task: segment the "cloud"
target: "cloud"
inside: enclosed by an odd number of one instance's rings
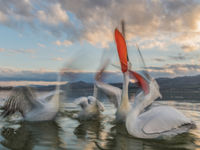
[[[46,10],[38,10],[37,15],[38,19],[42,22],[49,25],[58,25],[60,23],[67,23],[68,21],[68,16],[66,12],[66,11],[61,8],[61,4],[57,3],[53,4],[49,4],[51,5],[47,7]]]
[[[18,30],[22,30],[25,26],[26,25],[30,26],[31,28],[35,26],[33,24],[34,18],[34,13],[32,5],[30,1],[28,0],[21,0],[17,1],[11,0],[7,0],[5,1],[1,0],[0,11],[0,23],[11,28],[17,29]]]
[[[0,48],[0,52],[4,52],[6,50],[4,48]]]
[[[0,22],[6,22],[7,20],[7,18],[5,14],[0,11]]]
[[[144,38],[140,40],[138,40],[138,45],[139,45],[141,49],[149,49],[156,48],[160,50],[164,50],[166,49],[168,44],[167,45],[168,40],[166,38],[164,41],[163,37],[157,36],[159,37],[154,36],[156,37],[147,38],[149,39]],[[132,45],[135,45],[136,42],[134,41]],[[161,38],[163,39],[160,39]]]
[[[118,0],[108,1],[104,0],[100,2],[93,0],[77,1],[79,0],[69,1],[60,0],[57,2],[61,3],[63,9],[72,12],[81,23],[82,25],[82,31],[80,35],[77,39],[83,39],[89,42],[94,45],[99,45],[103,47],[107,46],[107,43],[113,41],[113,31],[115,27],[119,27],[121,19],[124,19],[126,22],[127,35],[127,39],[133,39],[137,37],[142,37],[140,38],[155,36],[155,34],[164,34],[172,32],[176,34],[177,33],[188,32],[188,33],[197,31],[197,27],[195,25],[198,20],[198,17],[200,13],[200,4],[196,1],[186,1],[180,0],[174,1],[170,0],[166,1],[152,0],[153,1],[127,0]],[[151,48],[156,47],[161,48],[165,47],[165,43],[160,41],[155,41],[153,42],[146,39],[146,41],[150,41],[145,44],[146,48]],[[175,37],[179,35],[177,34]]]
[[[29,54],[34,54],[36,52],[34,50],[30,49],[19,49],[17,50],[13,49],[9,49],[11,50],[7,50],[11,53],[16,53]]]
[[[171,59],[174,63],[174,61],[177,62],[182,63],[183,66],[185,64],[183,63],[187,63],[185,65],[189,66],[190,65],[192,66],[198,63],[200,59],[198,58],[200,58],[200,54],[196,52],[197,53],[180,53],[168,56],[168,59],[171,63]],[[196,71],[198,72],[198,66]]]
[[[0,87],[5,86],[3,87],[12,86],[26,86],[31,85],[31,86],[35,85],[39,86],[37,85],[43,86],[56,85],[60,85],[68,83],[64,81],[0,81]]]
[[[32,49],[8,49],[0,48],[0,52],[2,52],[12,54],[35,54],[35,51]]]
[[[50,60],[58,61],[62,61],[65,60],[61,57],[55,57]]]
[[[64,46],[68,47],[68,46],[72,45],[72,42],[67,40],[62,41],[64,42],[58,40],[55,42],[53,43],[56,44],[58,46]]]
[[[17,35],[21,38],[23,37],[23,34],[19,33],[21,34]]]
[[[191,52],[196,50],[200,48],[199,46],[195,45],[184,45],[181,47],[184,51],[185,52]]]
[[[0,80],[3,81],[57,81],[57,72],[52,70],[41,69],[35,70],[31,70],[15,68],[5,67],[0,67]]]
[[[37,45],[42,48],[45,48],[46,46],[46,45],[39,43]]]
[[[162,58],[153,58],[154,61],[159,62],[165,62],[166,60]]]
[[[180,33],[179,35],[174,38],[174,42],[178,44],[182,48],[184,52],[189,52],[198,51],[196,50],[200,49],[200,36],[199,32],[183,32],[185,33]]]
[[[101,28],[94,30],[96,31],[89,31],[84,33],[84,38],[87,39],[90,44],[100,46],[98,47],[107,48],[109,47],[108,43],[113,41],[113,34],[112,30],[111,30],[105,26],[104,26],[100,27]]]
[[[178,55],[170,56],[169,57],[170,59],[179,61],[186,60],[190,58],[191,57],[187,55],[187,56],[181,53],[178,53]]]
[[[155,47],[162,49],[165,47],[165,43],[163,42],[156,41],[154,42],[148,42],[148,44],[140,46],[142,47],[140,48],[146,49],[157,48]]]
[[[43,69],[33,70],[20,69],[16,68],[0,67],[0,81],[34,81],[32,82],[39,81],[57,81],[58,76],[57,78],[58,72],[56,71]],[[159,67],[157,66],[150,66],[149,65],[148,70],[153,77],[170,77],[185,76],[189,76],[196,75],[200,74],[200,65],[194,64],[174,64],[172,65],[168,64]],[[94,80],[95,72],[74,71],[67,69],[66,70],[62,70],[62,81],[80,81],[78,80],[89,82],[93,82]],[[122,76],[121,72],[106,72],[106,82],[121,82],[122,80]]]
[[[126,28],[127,32],[126,37],[128,40],[132,39],[136,39],[139,37],[148,41],[144,47],[148,48],[152,48],[156,47],[161,48],[166,47],[165,42],[159,41],[149,41],[147,37],[157,36],[158,34],[165,35],[172,32],[175,40],[182,34],[187,33],[188,36],[194,33],[200,32],[199,28],[200,12],[200,3],[195,0],[185,1],[187,0],[167,0],[163,1],[159,0],[115,0],[110,1],[106,0],[83,0],[85,1],[75,0],[71,1],[69,0],[45,1],[39,0],[35,1],[27,0],[18,0],[17,2],[13,0],[1,1],[0,12],[0,23],[9,27],[17,29],[28,25],[30,27],[41,31],[45,30],[57,37],[67,37],[67,40],[72,41],[78,41],[85,40],[94,45],[103,47],[107,47],[112,40],[113,42],[113,31],[115,27],[121,28],[120,23],[121,19],[124,19],[126,23]],[[184,48],[180,41],[171,40],[172,43],[176,42],[180,47]],[[190,46],[198,43],[195,39],[194,44],[185,44]],[[191,42],[194,37],[191,36]]]
[[[192,64],[176,64],[170,65],[168,64],[160,67],[152,66],[148,67],[148,71],[155,77],[169,77],[186,76],[190,76],[200,74],[200,65]]]

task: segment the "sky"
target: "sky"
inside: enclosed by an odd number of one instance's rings
[[[135,59],[134,51],[136,51],[135,45],[138,44],[142,52],[149,71],[154,77],[170,77],[195,75],[200,74],[200,4],[199,0],[80,0],[53,0],[49,1],[45,0],[0,0],[0,76],[15,76],[23,74],[25,76],[31,73],[38,74],[48,74],[57,72],[67,65],[69,70],[78,70],[84,72],[92,72],[96,71],[101,61],[102,54],[106,52],[114,54],[109,56],[117,58],[116,49],[114,42],[114,30],[116,27],[121,29],[121,20],[124,19],[126,26],[126,40],[131,61],[134,63]]]

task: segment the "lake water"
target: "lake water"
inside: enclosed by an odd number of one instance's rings
[[[175,107],[181,111],[187,116],[191,118],[196,123],[197,127],[196,129],[193,129],[188,133],[176,136],[176,137],[166,139],[148,140],[137,139],[132,137],[128,135],[125,128],[123,124],[119,125],[114,123],[114,118],[115,108],[109,103],[104,101],[105,109],[100,119],[95,121],[90,121],[80,122],[72,118],[72,115],[80,110],[80,108],[73,104],[66,101],[64,101],[61,106],[61,111],[58,115],[57,119],[52,122],[37,122],[33,123],[25,122],[21,121],[21,118],[19,114],[16,114],[9,118],[5,119],[1,119],[0,124],[0,150],[158,150],[171,149],[178,150],[187,149],[196,150],[200,149],[200,103],[195,102],[191,103],[187,102],[163,101],[159,101],[155,103],[166,104]]]

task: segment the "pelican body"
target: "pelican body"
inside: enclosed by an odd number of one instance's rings
[[[59,90],[54,91],[49,93],[45,95],[40,97],[36,97],[35,93],[33,89],[29,87],[15,87],[12,91],[10,96],[2,108],[3,109],[2,116],[5,117],[15,113],[15,112],[19,111],[22,115],[25,121],[42,121],[53,120],[55,117],[59,109],[59,96],[61,91]]]

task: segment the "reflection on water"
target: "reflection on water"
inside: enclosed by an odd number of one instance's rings
[[[11,150],[79,150],[121,150],[145,150],[182,149],[190,149],[192,150],[200,148],[200,129],[199,131],[200,123],[200,112],[198,111],[200,103],[175,102],[173,101],[166,101],[164,102],[158,102],[156,103],[168,104],[175,107],[179,109],[186,115],[194,120],[197,125],[197,129],[190,130],[190,133],[183,134],[172,138],[155,140],[143,140],[134,138],[128,135],[126,130],[124,124],[114,124],[114,115],[115,109],[111,104],[107,103],[105,105],[105,111],[100,118],[90,121],[79,121],[72,118],[73,114],[78,112],[79,108],[70,103],[64,103],[62,106],[62,112],[58,116],[57,121],[47,122],[37,122],[33,123],[27,122],[23,122],[16,118],[15,122],[8,119],[1,119],[0,126],[1,127],[0,134],[0,149]]]
[[[101,123],[100,120],[95,120],[91,121],[84,121],[82,122],[75,128],[74,133],[77,137],[77,138],[82,139],[87,139],[89,136],[89,139],[99,139],[100,133],[104,131],[101,130],[104,128]]]
[[[41,149],[45,149],[43,148],[44,146],[46,150],[47,149],[54,148],[59,148],[59,146],[61,143],[60,139],[59,138],[59,131],[60,129],[57,123],[55,122],[38,122],[34,123],[22,122],[21,124],[20,122],[20,127],[16,129],[9,127],[3,127],[1,131],[1,135],[4,139],[1,142],[2,145],[10,149],[23,150]]]

